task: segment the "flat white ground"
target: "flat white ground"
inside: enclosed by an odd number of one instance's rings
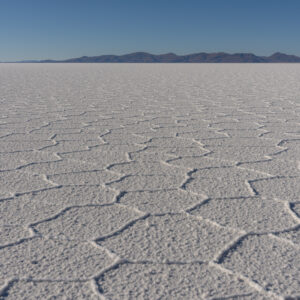
[[[291,64],[18,64],[1,64],[0,72],[0,298],[11,299],[264,299],[299,299],[300,295],[300,77],[300,65]]]

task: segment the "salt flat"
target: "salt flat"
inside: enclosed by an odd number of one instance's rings
[[[300,299],[300,65],[294,64],[0,64],[0,299]]]

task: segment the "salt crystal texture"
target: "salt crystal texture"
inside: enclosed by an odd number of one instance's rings
[[[294,64],[0,64],[0,299],[160,299],[300,299],[300,189],[300,65]]]

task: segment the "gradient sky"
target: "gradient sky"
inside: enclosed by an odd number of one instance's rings
[[[0,0],[0,61],[31,59],[45,59],[49,58],[58,59],[106,54],[123,54],[136,51],[145,51],[157,54],[159,53],[174,52],[178,54],[185,54],[205,51],[210,52],[222,51],[231,52],[250,52],[260,55],[269,55],[276,51],[300,55],[300,0],[144,0]]]

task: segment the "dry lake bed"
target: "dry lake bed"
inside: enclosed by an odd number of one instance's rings
[[[0,64],[0,299],[257,299],[300,299],[300,64]]]

